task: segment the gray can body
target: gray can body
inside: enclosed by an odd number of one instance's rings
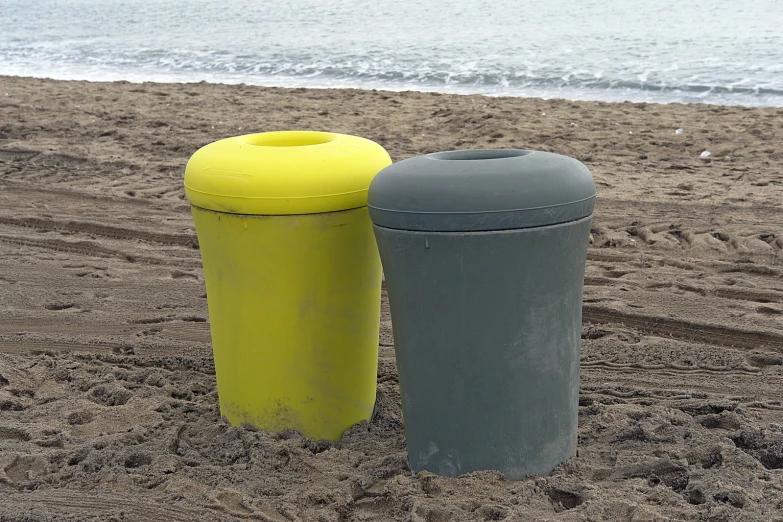
[[[576,454],[582,290],[590,218],[573,223],[512,231],[458,233],[414,232],[374,227],[385,271],[392,318],[409,460],[413,471],[427,470],[445,476],[455,476],[476,470],[497,469],[513,480],[533,474],[546,475],[566,459]]]
[[[455,476],[477,470],[501,470],[510,480],[551,473],[560,463],[576,454],[582,293],[586,255],[595,190],[589,171],[577,161],[552,154],[502,150],[498,159],[489,151],[460,151],[424,156],[395,164],[380,173],[370,188],[370,210],[387,284],[393,328],[409,460],[413,471],[427,470],[445,476]],[[439,185],[449,198],[438,198]]]

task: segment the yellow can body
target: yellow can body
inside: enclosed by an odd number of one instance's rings
[[[301,136],[326,133],[267,133],[244,139],[242,146],[221,144],[205,155],[201,150],[194,155],[186,171],[186,192],[191,203],[203,263],[221,414],[233,425],[250,424],[269,431],[297,430],[309,438],[336,440],[353,424],[370,419],[375,403],[381,282],[381,265],[366,205],[366,191],[373,176],[391,161],[379,145],[359,138],[341,136],[312,146],[322,146],[321,153],[309,147]],[[269,134],[299,135],[295,145],[256,145],[269,142]],[[249,141],[251,158],[237,168],[237,161]],[[224,176],[230,179],[223,189],[214,180]],[[275,187],[254,189],[252,185],[268,183],[267,177]],[[282,187],[286,178],[293,187],[289,196]],[[243,186],[242,179],[249,179],[250,188]],[[321,185],[301,182],[310,178]],[[327,146],[338,141],[338,148]]]
[[[310,437],[336,440],[352,425],[371,416],[375,402],[380,303],[381,267],[366,208],[320,214],[283,216],[245,216],[220,213],[192,207],[202,253],[221,412],[233,426],[248,423],[274,432],[293,428]]]

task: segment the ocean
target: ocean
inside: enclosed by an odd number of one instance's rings
[[[0,0],[0,74],[62,79],[240,83],[273,86],[342,87],[612,101],[705,103],[753,106],[783,106],[783,0],[529,0],[453,0],[449,2],[418,0],[297,0],[272,2],[253,0]]]

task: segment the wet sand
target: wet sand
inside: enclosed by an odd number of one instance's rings
[[[0,521],[97,520],[351,520],[783,521],[783,109],[586,102],[350,90],[306,90],[196,84],[87,83],[0,77]],[[295,127],[358,134],[380,142],[396,161],[420,153],[458,148],[517,147],[559,152],[584,161],[596,178],[598,197],[585,282],[579,441],[579,454],[547,477],[513,482],[492,471],[451,479],[411,472],[407,463],[388,302],[383,300],[377,410],[372,422],[351,428],[340,443],[316,443],[291,432],[281,435],[227,426],[219,417],[203,276],[194,229],[181,185],[185,162],[198,147],[230,135]]]

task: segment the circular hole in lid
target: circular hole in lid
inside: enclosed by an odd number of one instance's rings
[[[525,156],[533,153],[535,151],[516,149],[474,149],[468,150],[449,151],[430,154],[428,157],[439,160],[485,160],[502,159]]]
[[[311,131],[280,131],[255,134],[243,137],[241,140],[250,145],[269,147],[298,147],[318,145],[328,143],[334,140],[335,136],[331,133]]]

